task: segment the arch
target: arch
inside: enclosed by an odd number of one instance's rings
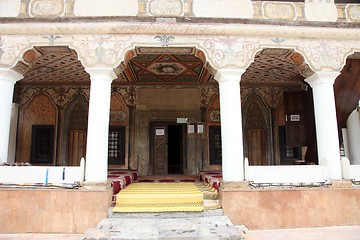
[[[126,79],[132,84],[142,82],[142,75],[145,74],[155,76],[153,80],[156,83],[165,84],[174,82],[178,84],[188,84],[193,82],[197,79],[208,79],[205,81],[210,81],[211,75],[215,74],[215,70],[207,60],[205,53],[194,46],[173,46],[169,47],[147,46],[143,46],[139,45],[132,48],[125,52],[121,62],[115,67],[115,71],[121,78],[120,73],[124,74]],[[191,65],[183,63],[188,61],[195,63]],[[191,80],[191,76],[195,77]],[[145,82],[149,84],[153,82]]]
[[[47,84],[51,83],[51,81],[67,81],[66,83],[72,82],[75,79],[69,79],[69,76],[73,76],[78,82],[80,81],[86,84],[90,83],[88,75],[85,71],[78,54],[75,50],[65,45],[50,46],[44,45],[38,45],[24,51],[19,60],[13,68],[16,71],[24,75],[24,79],[20,80],[21,83],[31,85],[35,81],[38,83]]]
[[[243,131],[244,135],[243,139],[244,143],[244,156],[249,157],[249,150],[251,143],[250,142],[251,135],[256,137],[256,136],[261,138],[260,143],[265,145],[259,146],[264,150],[266,150],[266,153],[262,153],[262,155],[265,155],[266,159],[256,160],[249,159],[250,163],[254,162],[254,163],[262,165],[273,164],[274,160],[272,158],[272,136],[271,115],[270,110],[266,106],[260,96],[254,92],[248,96],[242,108],[242,113]],[[251,114],[254,115],[254,119],[250,119]]]
[[[25,105],[20,106],[19,115],[18,138],[17,151],[16,162],[26,162],[30,161],[31,142],[32,134],[32,129],[31,131],[33,125],[51,125],[55,126],[57,122],[57,108],[51,100],[46,94],[38,93]],[[54,154],[53,159],[54,160]]]
[[[352,56],[353,56],[358,59],[360,59],[360,48],[352,48],[352,49],[345,53],[343,58],[342,60],[342,64],[341,69],[343,69],[345,67],[347,59]]]
[[[248,69],[255,61],[257,56],[262,55],[266,55],[270,57],[279,58],[279,57],[283,59],[283,60],[287,60],[287,62],[292,64],[299,74],[305,78],[309,77],[315,73],[315,72],[309,63],[309,62],[306,56],[302,51],[295,47],[284,47],[277,45],[271,46],[267,45],[265,46],[266,45],[262,46],[258,49],[254,51],[252,56],[252,60],[247,67]]]
[[[74,96],[69,104],[64,111],[62,120],[60,124],[61,137],[60,141],[62,146],[60,150],[61,152],[59,161],[60,165],[71,165],[78,166],[81,158],[80,154],[85,154],[86,146],[87,130],[88,112],[89,104],[87,100],[84,95],[79,93]]]

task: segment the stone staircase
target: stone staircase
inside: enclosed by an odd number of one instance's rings
[[[245,239],[247,229],[243,226],[234,226],[230,221],[227,216],[223,215],[222,209],[216,209],[212,210],[206,210],[202,212],[185,212],[151,213],[113,213],[109,210],[109,218],[102,220],[96,228],[89,229],[81,239],[84,240],[110,240],[125,239],[129,240],[136,239],[148,240],[152,239],[167,240],[209,240],[207,239],[216,240],[234,240]]]

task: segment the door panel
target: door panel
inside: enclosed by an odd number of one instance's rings
[[[248,149],[249,149],[248,153],[248,157],[250,165],[267,165],[266,152],[266,134],[265,129],[248,129],[247,133],[247,137]]]
[[[72,130],[69,132],[68,151],[68,162],[69,166],[78,166],[80,165],[80,161],[82,157],[85,157],[86,151],[86,141],[87,135],[86,130]]]
[[[168,136],[167,126],[156,126],[154,130],[155,130],[154,135],[154,158],[153,156],[154,162],[154,174],[165,174],[165,176],[168,172],[168,146],[167,142]]]
[[[300,92],[284,92],[285,121],[286,143],[287,147],[294,147],[305,146],[307,145],[306,124],[306,94],[305,90]]]
[[[317,153],[316,134],[313,104],[313,100],[311,89],[307,91],[293,92],[284,92],[285,121],[285,141],[286,145],[285,148],[304,147],[308,147],[305,155],[305,162],[317,164]]]

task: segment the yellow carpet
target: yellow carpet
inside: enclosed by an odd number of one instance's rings
[[[113,210],[115,212],[163,212],[186,211],[204,211],[203,200],[203,195],[194,183],[182,182],[178,183],[174,183],[133,183],[123,190],[122,190],[117,194],[116,205]]]

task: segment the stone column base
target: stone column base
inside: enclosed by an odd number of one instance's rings
[[[233,182],[229,182],[225,181],[221,180],[223,181],[220,181],[220,190],[224,190],[237,189],[242,190],[251,189],[248,181]]]
[[[109,190],[107,189],[111,188],[111,182],[88,182],[84,181],[86,182],[82,182],[82,186],[84,189],[91,190],[96,190],[94,191],[103,190]]]
[[[328,186],[331,188],[351,188],[353,185],[351,180],[331,180],[331,185]]]

